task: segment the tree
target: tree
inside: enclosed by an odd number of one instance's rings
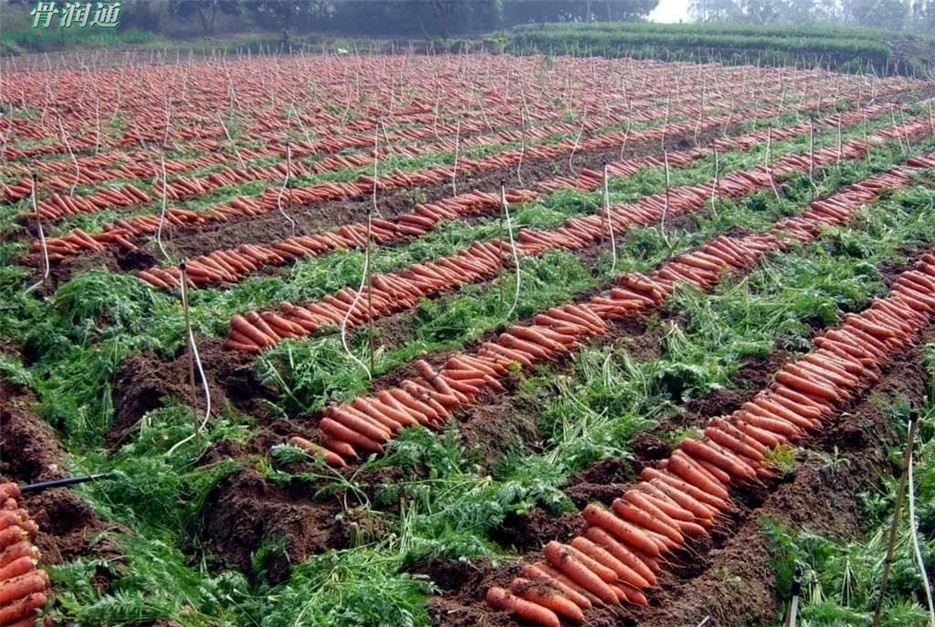
[[[845,0],[844,5],[845,12],[848,18],[855,23],[862,26],[890,30],[902,30],[906,25],[910,10],[908,0]]]
[[[169,11],[173,16],[184,19],[190,19],[197,15],[205,35],[212,33],[215,28],[218,13],[233,16],[241,13],[241,5],[239,0],[169,0]]]

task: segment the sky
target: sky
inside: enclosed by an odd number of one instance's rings
[[[657,7],[649,14],[649,20],[656,22],[677,22],[681,19],[687,21],[689,16],[689,0],[659,0]]]

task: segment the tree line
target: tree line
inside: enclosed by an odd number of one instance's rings
[[[133,28],[168,34],[180,33],[214,35],[259,28],[293,34],[326,33],[366,36],[448,37],[487,33],[520,24],[536,23],[641,20],[657,5],[658,0],[167,0],[124,0],[122,23]]]
[[[691,13],[694,20],[710,23],[751,24],[785,24],[824,23],[840,25],[849,25],[897,31],[902,30],[935,31],[935,0],[691,0]]]

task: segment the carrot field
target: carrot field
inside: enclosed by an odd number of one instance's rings
[[[811,69],[532,55],[289,55],[84,52],[0,61],[0,624],[190,627],[328,625],[617,625],[657,627],[759,625],[935,625],[929,581],[935,561],[935,81]],[[38,491],[32,484],[88,474],[96,480]]]

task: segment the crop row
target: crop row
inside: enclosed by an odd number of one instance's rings
[[[654,224],[702,208],[712,197],[723,196],[737,198],[775,185],[775,178],[846,159],[850,160],[863,158],[869,148],[868,141],[890,141],[932,132],[927,121],[915,121],[900,126],[883,129],[868,138],[818,150],[811,156],[792,155],[781,158],[774,165],[758,167],[750,171],[736,171],[710,182],[677,188],[643,198],[635,203],[614,207],[585,218],[571,218],[564,226],[548,231],[520,230],[515,247],[502,240],[473,245],[466,250],[448,258],[416,265],[402,272],[373,276],[372,287],[364,287],[358,292],[348,287],[320,302],[299,306],[283,302],[279,312],[248,312],[246,317],[234,316],[227,346],[251,352],[259,352],[286,338],[300,338],[325,326],[345,324],[353,327],[413,306],[419,299],[457,288],[474,281],[492,278],[501,272],[505,264],[503,256],[511,251],[536,256],[555,249],[581,250],[614,233],[623,233],[636,226]],[[601,185],[603,177],[598,173],[581,173],[587,177],[583,186],[595,189]],[[194,277],[221,278],[219,272],[198,268]],[[794,127],[778,134],[780,138],[790,137],[804,130]]]
[[[844,403],[864,387],[879,380],[881,370],[891,357],[914,341],[917,334],[930,324],[935,308],[935,255],[925,254],[913,269],[899,275],[886,298],[876,299],[860,314],[847,314],[843,326],[824,332],[813,340],[816,349],[779,370],[772,385],[728,417],[709,422],[702,439],[686,438],[659,468],[647,467],[641,473],[643,481],[614,500],[610,511],[590,503],[581,514],[586,524],[584,534],[565,544],[553,541],[545,546],[545,561],[526,566],[521,577],[513,580],[512,593],[494,586],[487,594],[487,602],[496,610],[506,609],[539,625],[559,626],[560,617],[582,623],[591,606],[627,602],[646,605],[645,592],[654,585],[666,555],[691,543],[690,539],[705,536],[734,510],[730,492],[774,476],[775,468],[767,456],[771,448],[801,441],[818,430]],[[909,183],[880,176],[868,190]],[[931,167],[935,161],[928,159],[919,161]]]

